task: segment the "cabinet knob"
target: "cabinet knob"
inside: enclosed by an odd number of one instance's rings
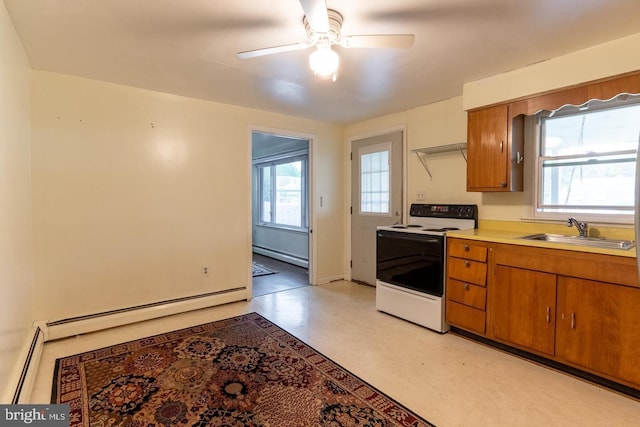
[[[464,266],[467,268],[471,267],[470,266],[470,262],[466,260],[465,259]]]
[[[501,183],[500,181],[500,186],[502,187],[506,187],[507,185],[506,181],[502,181]]]
[[[465,252],[469,252],[470,249],[468,245],[464,245],[463,248]]]
[[[551,319],[551,308],[548,306],[546,310],[546,319],[547,323],[550,323]]]
[[[576,323],[576,317],[574,312],[572,312],[571,315],[571,329],[575,329]]]
[[[463,288],[465,291],[469,291],[469,284],[465,283],[463,286]]]

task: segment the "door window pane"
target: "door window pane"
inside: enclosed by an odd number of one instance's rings
[[[382,151],[363,153],[360,156],[360,199],[361,201],[360,212],[365,213],[390,213],[390,163],[389,158],[390,150],[386,149]]]

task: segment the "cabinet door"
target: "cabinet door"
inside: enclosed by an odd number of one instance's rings
[[[490,288],[492,303],[491,310],[493,318],[493,335],[498,339],[546,354],[553,355],[554,351],[556,284],[556,276],[552,274],[498,265],[495,270],[495,279]]]
[[[591,370],[632,383],[637,387],[640,383],[640,289],[560,276],[558,280],[558,317],[556,349],[560,360],[585,367]]]
[[[501,105],[474,111],[468,112],[467,179],[467,191],[508,191],[508,183],[507,179],[508,171],[508,105]]]

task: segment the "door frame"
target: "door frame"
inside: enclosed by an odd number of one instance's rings
[[[315,200],[314,202],[315,186],[314,172],[315,170],[316,146],[315,142],[317,135],[275,128],[250,125],[248,131],[248,157],[247,161],[248,169],[248,195],[249,207],[253,210],[253,192],[252,185],[253,181],[252,136],[254,132],[270,134],[308,140],[308,167],[307,171],[308,181],[307,185],[308,213],[309,233],[308,231],[309,259],[308,271],[309,275],[309,285],[317,285],[316,268],[315,269],[317,247],[315,235],[313,231],[316,229]],[[252,227],[252,215],[249,215],[248,228],[248,257],[249,263],[247,266],[247,300],[251,300],[253,291],[251,267],[253,238]]]
[[[407,143],[407,124],[392,127],[356,135],[347,138],[347,143],[345,144],[347,169],[346,174],[346,183],[345,200],[346,214],[345,229],[346,243],[345,275],[345,280],[351,281],[352,276],[352,272],[350,264],[352,257],[351,224],[352,190],[352,164],[351,155],[353,151],[353,142],[357,140],[383,135],[399,131],[402,131],[402,170],[401,174],[402,178],[402,192],[401,196],[402,214],[402,222],[407,223],[407,212],[406,205],[408,190],[408,181],[407,160],[408,156]]]

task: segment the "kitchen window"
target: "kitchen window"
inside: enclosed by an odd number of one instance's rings
[[[259,215],[261,225],[268,225],[287,228],[302,229],[307,229],[307,192],[306,183],[308,156],[302,156],[290,157],[274,161],[257,164],[258,179]]]
[[[581,106],[567,106],[553,112],[544,112],[539,115],[537,163],[536,170],[536,199],[534,216],[538,218],[563,219],[573,215],[580,219],[613,222],[633,222],[635,187],[635,171],[638,145],[640,136],[640,96],[622,95],[608,101],[593,100]]]

